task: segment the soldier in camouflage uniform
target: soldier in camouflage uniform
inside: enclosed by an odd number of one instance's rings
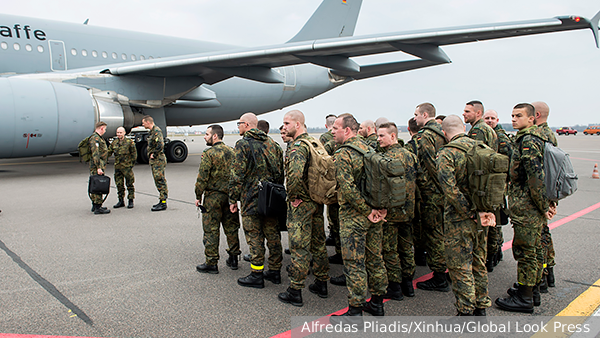
[[[278,226],[278,218],[258,215],[258,204],[259,182],[266,181],[282,185],[284,180],[283,166],[284,168],[282,148],[266,134],[256,128],[258,120],[254,113],[245,113],[238,123],[238,129],[243,138],[237,141],[234,152],[235,156],[231,168],[231,177],[229,181],[229,201],[231,213],[238,210],[237,201],[241,201],[241,211],[243,227],[247,242],[250,248],[252,273],[247,276],[238,280],[238,284],[245,287],[264,288],[264,278],[276,284],[281,284],[280,270],[282,265],[282,255],[281,236]],[[264,243],[266,238],[269,251],[268,271],[264,271],[265,249]]]
[[[358,181],[364,174],[363,154],[345,145],[353,145],[369,152],[369,147],[357,138],[358,124],[353,116],[349,114],[342,114],[336,119],[333,129],[335,140],[340,146],[334,155],[338,197],[340,208],[340,234],[342,245],[342,254],[344,262],[344,272],[349,293],[349,309],[343,316],[361,316],[363,309],[371,314],[379,316],[384,316],[383,296],[386,292],[388,282],[387,275],[381,252],[382,248],[382,221],[385,216],[385,211],[375,210],[365,202],[358,188]],[[366,305],[367,286],[372,296],[370,301]]]
[[[124,207],[125,187],[125,182],[127,186],[128,196],[128,203],[127,208],[134,208],[134,203],[133,202],[135,195],[134,183],[135,179],[133,171],[133,167],[137,159],[137,152],[135,144],[132,140],[125,137],[126,132],[123,127],[119,127],[116,132],[117,136],[110,145],[109,154],[115,153],[115,161],[114,165],[115,171],[114,177],[117,188],[119,202],[112,207],[117,208]]]
[[[475,146],[476,141],[464,134],[465,128],[460,118],[456,115],[450,115],[443,120],[442,127],[449,143],[440,150],[437,161],[438,179],[446,197],[444,205],[444,226],[446,261],[452,282],[452,288],[456,301],[455,305],[459,315],[469,315],[486,316],[485,309],[491,306],[491,300],[488,294],[488,277],[485,265],[486,253],[486,233],[477,220],[477,215],[469,198],[469,185],[466,165],[468,160],[465,151],[452,147],[453,143],[469,147]]]
[[[507,311],[533,313],[533,289],[539,287],[537,249],[540,244],[542,228],[549,216],[549,202],[546,196],[546,189],[544,181],[544,141],[538,137],[537,127],[534,125],[535,109],[531,104],[525,103],[514,106],[512,114],[512,123],[514,128],[518,130],[510,170],[510,183],[508,193],[508,201],[511,219],[514,231],[514,236],[512,249],[514,258],[517,262],[518,286],[515,292],[511,292],[507,298],[498,298],[495,302],[498,307]]]
[[[555,252],[551,235],[547,222],[545,223],[542,229],[541,242],[541,254],[543,258],[541,263],[544,269],[544,276],[541,285],[541,292],[546,293],[548,286],[553,287],[555,286],[555,278],[553,269],[555,265]],[[534,122],[538,127],[538,131],[542,134],[556,147],[558,146],[556,135],[549,127],[547,121],[550,109],[546,103],[538,101],[532,103],[536,110],[536,117]],[[554,208],[558,205],[554,202],[550,202],[550,206]]]
[[[366,120],[361,123],[359,128],[358,133],[363,139],[363,141],[373,149],[377,149],[378,146],[376,130],[374,122],[371,120]]]
[[[219,259],[220,224],[222,224],[227,240],[228,246],[227,252],[229,256],[225,264],[233,270],[238,270],[238,257],[241,253],[238,233],[240,226],[238,212],[232,213],[229,209],[228,187],[231,174],[230,166],[233,160],[234,154],[233,149],[222,142],[223,134],[223,128],[219,125],[212,125],[207,128],[204,138],[209,148],[205,149],[201,157],[198,176],[195,186],[196,206],[200,208],[201,202],[206,210],[202,215],[202,221],[204,236],[203,241],[205,248],[206,263],[197,266],[197,271],[214,274],[218,273],[217,263]],[[202,195],[204,195],[204,199],[202,203]]]
[[[100,121],[95,124],[95,132],[89,137],[88,141],[91,154],[90,165],[90,175],[104,175],[106,164],[108,160],[109,152],[106,143],[102,137],[106,131],[107,123]],[[106,207],[102,207],[103,199],[101,194],[89,194],[93,205],[91,211],[95,214],[106,214],[111,212]]]
[[[386,299],[403,300],[403,294],[410,297],[414,297],[413,278],[416,268],[414,260],[412,232],[411,222],[414,215],[415,203],[416,175],[417,171],[416,156],[398,143],[397,136],[397,127],[394,122],[382,123],[377,131],[379,147],[383,152],[384,156],[400,160],[404,168],[404,177],[406,184],[406,200],[403,207],[389,209],[383,227],[382,253],[387,271],[388,281],[387,293],[383,296]]]
[[[308,274],[311,257],[314,261],[312,268],[316,279],[315,283],[309,285],[309,291],[316,294],[322,298],[328,298],[327,284],[329,269],[325,240],[323,210],[323,205],[311,200],[307,184],[308,180],[308,173],[307,169],[310,163],[311,148],[303,140],[310,142],[315,140],[306,133],[304,113],[293,109],[284,116],[284,129],[288,137],[293,138],[286,153],[289,160],[286,166],[286,190],[288,202],[287,224],[289,237],[291,256],[291,266],[289,271],[290,285],[286,291],[277,295],[280,301],[297,306],[303,306],[301,290],[305,287],[306,278]]]
[[[418,126],[422,129],[417,140],[419,171],[417,177],[417,183],[422,199],[420,212],[423,235],[425,239],[428,266],[433,272],[433,278],[416,284],[418,289],[446,292],[450,291],[445,272],[446,268],[445,259],[443,232],[443,217],[444,197],[438,182],[435,162],[438,151],[446,142],[441,126],[435,119],[436,112],[434,106],[429,103],[424,103],[417,106],[414,115]]]
[[[411,222],[414,250],[415,264],[419,266],[426,266],[426,253],[425,239],[422,233],[420,209],[421,207],[421,194],[417,185],[415,192],[415,205],[413,221]],[[417,172],[419,171],[418,154],[417,142],[422,130],[418,126],[413,116],[408,122],[407,129],[411,138],[405,145],[404,147],[416,156],[417,160]]]
[[[161,211],[167,209],[167,201],[168,193],[167,182],[165,176],[166,158],[164,152],[164,140],[163,135],[159,127],[154,124],[154,120],[151,116],[145,115],[142,120],[142,124],[145,128],[150,129],[150,133],[148,137],[147,151],[149,159],[149,163],[151,167],[155,185],[159,193],[159,202],[152,207],[151,211]]]

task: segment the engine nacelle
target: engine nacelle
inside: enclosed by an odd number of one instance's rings
[[[118,126],[125,126],[128,130],[141,120],[142,114],[133,113],[129,105],[123,103],[124,98],[110,92],[93,91],[83,87],[68,84],[47,81],[15,78],[0,78],[0,158],[24,157],[68,153],[77,150],[77,146],[81,140],[90,135],[94,130],[94,124],[100,120],[107,122],[108,126],[105,137],[115,136]]]

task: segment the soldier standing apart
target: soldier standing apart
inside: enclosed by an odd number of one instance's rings
[[[518,284],[516,290],[509,290],[509,297],[496,299],[495,303],[500,309],[513,312],[533,313],[534,309],[533,297],[534,287],[539,292],[538,260],[536,256],[540,243],[542,226],[552,217],[549,208],[549,203],[546,193],[544,169],[544,141],[538,137],[539,133],[534,123],[535,115],[535,109],[531,104],[521,103],[514,107],[512,113],[512,125],[517,131],[515,145],[511,161],[510,176],[510,183],[508,193],[508,202],[514,233],[512,249],[514,258],[517,262],[517,274]]]
[[[543,259],[542,262],[544,270],[544,274],[542,278],[542,282],[540,286],[540,290],[543,294],[547,292],[547,287],[555,287],[555,279],[553,269],[555,265],[555,252],[551,235],[547,222],[546,222],[542,229],[541,242]],[[556,135],[549,127],[547,121],[550,111],[549,106],[544,102],[538,101],[532,103],[536,111],[535,119],[534,123],[539,127],[538,131],[542,134],[556,147],[558,146]],[[558,205],[555,202],[551,201],[550,206],[554,208]]]
[[[406,200],[403,207],[393,208],[388,211],[383,227],[383,234],[382,253],[386,268],[389,282],[385,299],[403,300],[403,294],[409,297],[414,297],[413,278],[416,268],[414,258],[411,220],[414,218],[416,179],[417,171],[416,156],[399,144],[397,136],[397,126],[392,121],[380,125],[377,132],[379,145],[378,149],[384,151],[384,156],[401,160],[403,164],[406,194]]]
[[[96,123],[94,132],[88,139],[91,154],[90,165],[90,175],[104,175],[105,167],[108,159],[109,153],[106,143],[102,137],[105,134],[107,125],[105,122],[100,121]],[[102,194],[91,194],[90,197],[93,204],[91,211],[95,214],[107,214],[111,211],[102,206],[103,202]]]
[[[449,115],[442,121],[442,128],[449,144],[441,149],[438,155],[438,176],[440,184],[445,195],[444,212],[444,233],[446,261],[452,282],[452,288],[456,301],[455,305],[459,316],[486,316],[486,308],[491,307],[491,300],[488,294],[488,277],[485,265],[486,253],[486,233],[482,226],[477,223],[478,215],[474,212],[470,197],[467,170],[467,157],[464,151],[451,147],[455,143],[472,148],[477,142],[464,134],[465,128],[460,118],[456,115]],[[493,213],[482,213],[479,218],[483,220],[490,218],[495,219]]]
[[[150,133],[148,137],[147,151],[155,185],[159,193],[159,202],[150,209],[153,211],[161,211],[167,209],[167,204],[168,190],[165,176],[166,158],[164,152],[164,140],[163,135],[159,127],[154,124],[154,120],[151,116],[145,115],[142,120],[142,124],[146,129],[150,129]]]
[[[211,125],[207,129],[204,139],[208,148],[202,153],[197,180],[195,185],[196,203],[197,208],[202,204],[206,210],[202,215],[202,222],[204,235],[203,239],[206,259],[205,263],[197,266],[197,271],[205,273],[217,274],[218,270],[220,230],[221,223],[227,239],[228,247],[227,252],[229,256],[225,264],[233,270],[238,270],[238,257],[241,253],[238,232],[240,227],[238,212],[232,213],[229,208],[228,187],[231,172],[230,168],[234,155],[233,149],[222,142],[223,134],[223,128],[219,125]],[[204,198],[202,203],[203,194]]]
[[[284,179],[283,166],[283,153],[281,147],[262,131],[257,129],[258,118],[252,112],[242,115],[238,124],[239,133],[243,138],[237,141],[234,152],[234,159],[231,165],[231,177],[229,181],[229,199],[230,209],[233,214],[238,210],[237,201],[241,201],[241,211],[243,227],[247,242],[250,248],[252,272],[248,276],[238,279],[238,284],[245,287],[264,288],[264,278],[276,284],[281,284],[280,270],[282,265],[282,255],[281,236],[278,226],[278,218],[258,215],[258,204],[259,182],[268,181],[278,184],[283,184]],[[266,238],[269,251],[268,265],[269,270],[264,272],[265,249],[264,242]]]
[[[341,316],[362,316],[363,310],[374,315],[384,316],[383,296],[386,292],[388,282],[387,275],[381,252],[382,248],[382,221],[385,216],[385,211],[376,210],[367,204],[359,189],[359,180],[364,174],[363,154],[345,145],[353,145],[367,151],[373,150],[358,138],[357,133],[359,126],[355,118],[350,114],[342,114],[336,120],[333,127],[335,141],[340,145],[333,156],[335,162],[338,199],[340,206],[340,233],[344,266],[344,272],[349,293],[349,309]],[[372,296],[370,301],[366,304],[367,286]]]
[[[426,266],[426,253],[425,238],[422,231],[420,209],[421,211],[421,195],[418,187],[417,186],[415,193],[414,217],[411,225],[412,229],[412,236],[414,248],[414,257],[415,265],[422,266]],[[405,148],[416,156],[417,160],[417,176],[418,178],[420,167],[418,161],[418,153],[417,142],[420,135],[419,131],[421,130],[417,124],[413,116],[407,123],[407,130],[411,138],[405,145]]]
[[[435,107],[430,103],[424,103],[417,106],[414,115],[415,120],[421,130],[420,135],[417,139],[418,161],[420,167],[417,179],[417,183],[421,196],[421,217],[422,233],[424,237],[427,254],[427,264],[433,272],[433,277],[425,281],[416,283],[418,289],[446,292],[451,291],[445,273],[446,269],[443,230],[443,219],[444,197],[439,184],[436,166],[436,157],[439,150],[446,142],[445,137],[441,129],[441,125],[435,121],[436,113]]]
[[[134,202],[135,192],[134,185],[135,179],[133,171],[133,167],[137,158],[137,152],[135,144],[132,140],[125,137],[126,132],[123,127],[119,127],[116,132],[117,136],[110,145],[109,153],[114,153],[115,157],[115,161],[114,165],[115,171],[114,177],[118,193],[118,203],[112,207],[115,208],[120,208],[125,206],[124,202],[125,192],[125,182],[127,186],[128,196],[128,203],[127,208],[134,208]]]
[[[284,129],[288,137],[293,138],[287,150],[288,162],[286,166],[286,190],[288,201],[288,207],[287,222],[291,255],[291,267],[289,272],[290,286],[286,291],[278,295],[279,300],[285,303],[289,303],[295,306],[303,306],[302,293],[309,270],[309,264],[312,256],[314,263],[312,267],[316,280],[314,284],[309,285],[309,291],[324,299],[328,297],[327,283],[329,270],[329,266],[325,241],[323,210],[323,205],[311,200],[307,184],[308,180],[308,173],[307,169],[310,163],[310,148],[303,140],[310,142],[315,140],[306,131],[304,114],[297,110],[292,110],[284,116]]]
[[[360,125],[358,132],[358,134],[364,138],[363,141],[368,145],[374,149],[376,149],[378,145],[375,124],[372,120],[364,120]]]

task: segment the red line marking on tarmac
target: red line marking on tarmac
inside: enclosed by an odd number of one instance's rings
[[[0,333],[0,338],[94,338],[92,337],[82,337],[62,336],[40,335],[35,335],[19,334]]]

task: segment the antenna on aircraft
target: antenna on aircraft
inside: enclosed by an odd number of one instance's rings
[[[89,18],[87,18],[84,22],[84,23],[82,24],[87,25],[89,21]]]

